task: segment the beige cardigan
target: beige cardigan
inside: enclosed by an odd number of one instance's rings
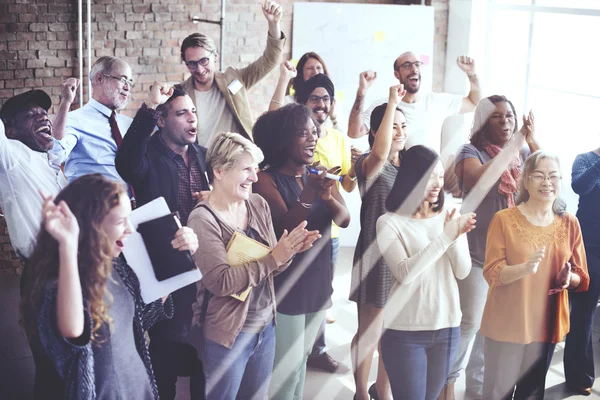
[[[252,140],[252,130],[254,123],[254,118],[251,112],[248,97],[248,90],[261,80],[279,64],[286,38],[282,31],[280,39],[276,39],[267,34],[267,46],[262,56],[244,68],[239,68],[228,67],[225,72],[215,72],[215,82],[218,88],[225,100],[237,123],[243,130],[239,133]],[[186,91],[190,96],[196,107],[196,99],[194,93],[193,77],[191,75],[187,80],[182,83]],[[233,96],[228,89],[228,85],[237,79],[242,84],[242,88]],[[202,124],[201,120],[198,124]]]
[[[271,254],[257,261],[233,267],[227,263],[226,247],[235,230],[221,219],[217,222],[212,214],[206,208],[196,206],[191,213],[187,224],[198,236],[199,247],[194,256],[197,265],[202,273],[203,279],[196,284],[198,288],[196,301],[193,305],[193,316],[192,325],[197,326],[202,322],[204,337],[231,349],[243,326],[248,312],[249,301],[242,302],[229,295],[238,293],[250,286],[255,287],[266,278],[273,303],[273,315],[275,319],[276,303],[273,276],[288,267],[291,261],[279,268]],[[247,225],[255,230],[271,249],[278,243],[273,228],[270,209],[266,201],[259,194],[251,194],[247,202],[250,217]],[[211,293],[204,321],[200,321],[205,290]],[[200,203],[212,209],[207,201]]]

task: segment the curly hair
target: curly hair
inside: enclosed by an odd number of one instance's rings
[[[486,138],[487,134],[489,118],[488,119],[482,127],[482,128],[475,132],[471,134],[469,139],[471,144],[475,146],[478,150],[483,151],[483,143],[487,137]],[[493,95],[486,98],[495,105],[502,102],[505,102],[509,104],[515,118],[515,126],[513,132],[514,135],[518,130],[518,122],[516,116],[516,111],[514,106],[512,102],[502,95]]]
[[[302,135],[304,129],[308,120],[312,120],[318,130],[318,124],[314,119],[311,111],[307,106],[295,103],[292,103],[276,110],[270,111],[264,114],[257,119],[253,129],[253,135],[255,143],[262,151],[264,155],[264,160],[258,165],[261,169],[267,167],[277,168],[283,165],[287,160],[291,145],[295,137]]]
[[[108,314],[112,299],[106,288],[106,280],[110,277],[112,269],[112,246],[101,227],[103,220],[110,211],[119,204],[121,195],[127,191],[121,183],[111,181],[99,174],[84,175],[73,181],[58,194],[54,200],[55,204],[65,201],[76,218],[80,228],[77,261],[84,301],[92,321],[92,341],[99,341],[96,333],[103,323],[112,324],[112,320]],[[37,337],[37,324],[43,293],[48,284],[58,279],[59,269],[59,243],[44,229],[43,222],[34,250],[24,269],[22,278],[21,321],[29,338]],[[108,295],[109,304],[105,303],[104,295]]]

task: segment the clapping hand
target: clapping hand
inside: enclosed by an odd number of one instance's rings
[[[548,295],[553,295],[562,291],[569,288],[571,281],[571,263],[567,262],[556,277],[556,283],[553,288],[549,290]]]
[[[61,245],[77,245],[79,240],[79,224],[66,202],[62,201],[55,205],[53,196],[47,196],[40,190],[43,201],[42,211],[43,225],[45,230]]]
[[[272,250],[271,254],[275,259],[279,266],[283,265],[296,254],[304,251],[310,248],[315,240],[321,237],[318,231],[309,231],[305,229],[307,225],[307,221],[303,221],[289,233],[285,229],[282,235],[274,249]]]
[[[454,241],[461,235],[469,232],[475,228],[476,224],[476,213],[468,213],[464,215],[458,215],[455,208],[451,210],[448,210],[445,221],[444,227],[444,231],[449,238]]]
[[[534,274],[536,273],[539,266],[539,264],[543,258],[545,254],[545,247],[540,247],[542,248],[538,248],[530,257],[529,260],[524,263],[524,267],[525,267],[529,274]]]

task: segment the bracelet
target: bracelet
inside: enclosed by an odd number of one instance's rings
[[[469,79],[470,78],[475,77],[478,75],[476,74],[470,74],[472,75],[467,75]]]
[[[304,207],[306,209],[310,209],[311,207],[311,203],[304,203],[299,201],[299,202],[303,208]]]
[[[283,106],[284,104],[281,102],[274,99],[271,99],[271,102],[276,104],[279,105]]]

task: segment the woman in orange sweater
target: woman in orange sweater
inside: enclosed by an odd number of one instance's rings
[[[514,391],[514,399],[543,399],[546,374],[557,342],[561,342],[569,330],[569,302],[567,290],[586,291],[589,284],[585,254],[579,223],[574,216],[565,212],[565,203],[558,197],[562,180],[558,158],[542,151],[537,151],[526,160],[519,184],[517,206],[500,211],[494,216],[488,231],[486,253],[483,274],[490,286],[482,320],[481,332],[486,338],[484,354],[485,364],[483,398],[491,400],[511,399]]]

